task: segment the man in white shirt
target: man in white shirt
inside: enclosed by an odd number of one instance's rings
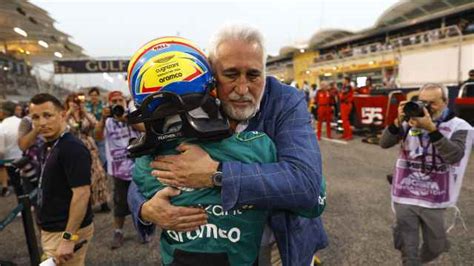
[[[3,103],[1,107],[4,119],[0,124],[0,155],[6,165],[10,162],[16,159],[21,158],[22,153],[18,145],[18,130],[21,119],[15,116],[15,108],[18,105],[10,101],[8,101]],[[8,177],[11,179],[15,174],[16,176],[15,169],[11,166],[5,166],[8,173]],[[4,183],[1,191],[2,195],[5,196],[9,194],[8,187]]]

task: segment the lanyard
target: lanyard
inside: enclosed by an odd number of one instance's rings
[[[38,186],[41,191],[42,187],[42,183],[44,175],[44,171],[47,163],[52,152],[57,145],[61,139],[67,132],[67,130],[66,129],[54,143],[51,147],[47,149],[46,154],[46,156],[43,155],[44,157],[41,162],[41,168],[40,177],[38,182]]]
[[[421,159],[421,167],[420,172],[424,174],[426,176],[430,175],[435,167],[436,159],[437,158],[436,149],[434,145],[430,142],[429,137],[427,140],[426,146],[424,143],[424,139],[428,137],[428,136],[426,132],[420,132],[417,136],[416,134],[419,144],[419,148],[420,146],[422,150]],[[403,136],[401,143],[401,148],[405,158],[408,159],[409,157],[408,153],[405,149],[405,140],[406,140],[409,133],[412,128],[409,126]],[[432,150],[432,154],[431,152],[432,160],[431,167],[429,167],[429,171],[427,173],[426,168],[426,157],[428,154],[428,149],[431,144]],[[437,129],[443,120],[440,119],[436,121],[436,127]],[[442,158],[438,156],[439,159],[444,163],[444,162]],[[443,112],[443,116],[444,118],[444,114]],[[408,171],[412,172],[411,170]]]
[[[128,137],[130,138],[134,137],[132,136],[132,132],[129,125],[120,121],[117,120],[113,118],[111,118],[113,122],[117,128],[122,128],[122,124],[125,124],[127,128],[128,132]]]

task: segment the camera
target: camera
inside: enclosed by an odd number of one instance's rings
[[[11,162],[12,166],[16,168],[17,169],[21,169],[27,165],[30,161],[30,158],[28,156],[24,156]]]
[[[15,160],[11,163],[13,167],[14,167],[19,170],[20,176],[32,179],[36,176],[37,172],[35,171],[37,171],[36,167],[37,167],[36,163],[28,156],[24,156],[20,158]]]
[[[12,166],[17,169],[19,175],[22,179],[25,178],[22,182],[26,182],[29,184],[23,184],[28,188],[27,191],[31,191],[33,187],[37,187],[38,177],[38,167],[39,167],[38,163],[29,156],[24,156],[11,162]]]
[[[405,113],[405,119],[408,120],[413,117],[422,117],[425,115],[423,109],[426,108],[430,113],[430,105],[422,101],[408,101],[403,108],[403,112]]]
[[[77,95],[77,96],[73,98],[73,102],[79,105],[85,101],[85,96],[83,95]]]
[[[110,117],[122,117],[124,115],[125,111],[125,109],[122,105],[118,104],[115,104],[110,107],[111,113]]]

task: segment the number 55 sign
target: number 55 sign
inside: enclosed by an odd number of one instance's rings
[[[359,110],[361,110],[361,123],[365,125],[369,125],[372,124],[377,125],[381,125],[383,122],[383,108],[379,107],[363,107]]]

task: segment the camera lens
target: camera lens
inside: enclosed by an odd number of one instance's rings
[[[424,116],[424,112],[423,107],[424,109],[425,105],[423,102],[419,101],[411,101],[406,103],[403,109],[404,112],[407,117],[422,117]]]
[[[124,107],[120,105],[113,105],[111,109],[111,112],[113,116],[118,117],[122,117],[124,115],[125,111]]]

